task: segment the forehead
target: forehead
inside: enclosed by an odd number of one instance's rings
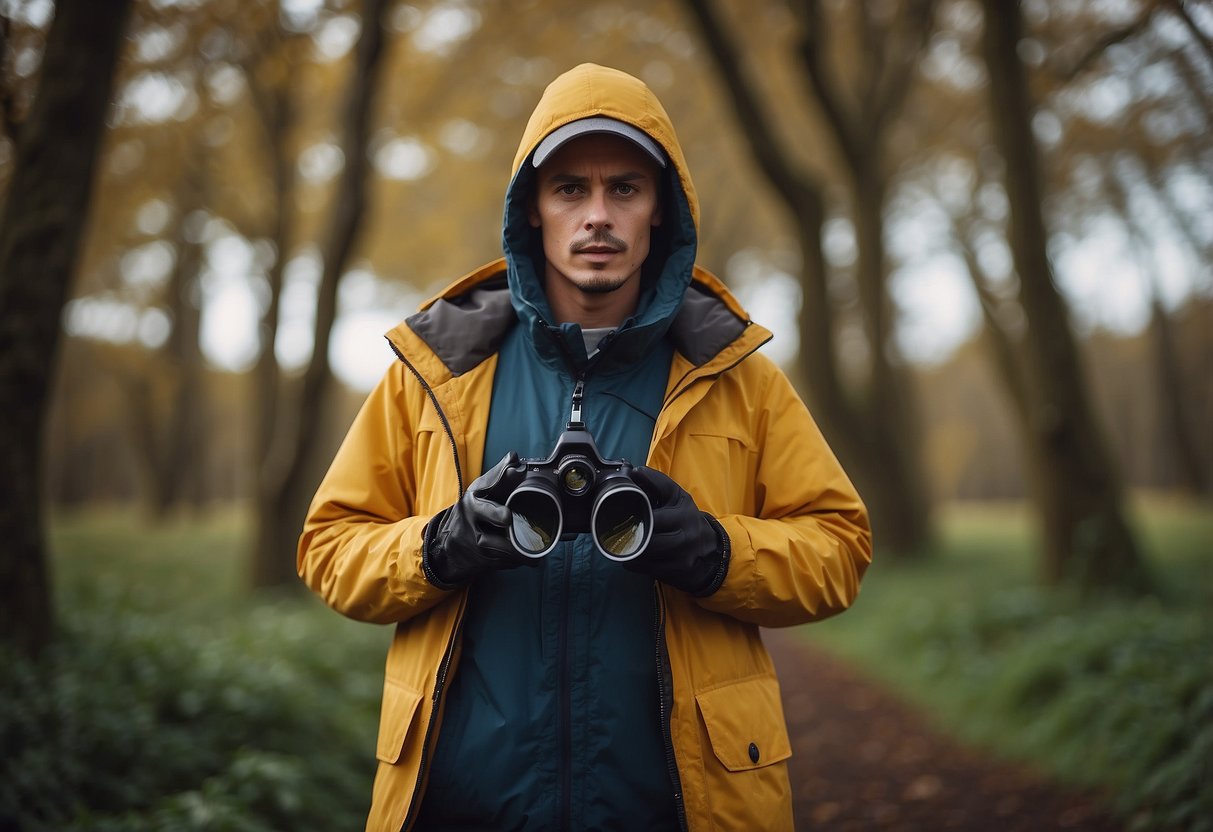
[[[556,175],[575,173],[586,174],[589,170],[599,168],[616,172],[624,170],[643,173],[655,178],[658,167],[655,161],[645,152],[627,139],[611,134],[589,134],[569,141],[550,156],[537,171],[541,180]]]

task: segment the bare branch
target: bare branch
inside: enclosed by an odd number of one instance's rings
[[[899,50],[898,60],[887,65],[887,70],[873,93],[873,105],[867,133],[878,136],[890,120],[901,110],[913,83],[918,62],[929,41],[934,25],[935,3],[931,0],[920,0],[911,5],[906,14],[908,18],[904,50]],[[886,54],[891,51],[889,38],[886,32],[884,47],[880,50]]]
[[[780,146],[772,121],[761,109],[758,90],[746,77],[741,64],[741,55],[725,33],[724,24],[712,5],[712,0],[687,0],[686,4],[698,26],[701,38],[708,48],[729,93],[743,129],[742,134],[750,145],[753,157],[789,206],[803,203],[805,191],[817,191],[817,185],[795,166]]]
[[[982,265],[973,242],[973,221],[947,211],[951,220],[950,235],[967,268],[971,283],[978,297],[986,332],[995,363],[1014,406],[1021,416],[1025,418],[1028,411],[1028,393],[1024,369],[1017,348],[1017,339],[1002,322],[998,312],[1001,301],[991,287],[993,281]]]
[[[1108,49],[1115,45],[1128,41],[1146,29],[1158,8],[1157,3],[1149,3],[1135,20],[1123,26],[1110,30],[1097,39],[1067,68],[1055,67],[1053,73],[1061,83],[1065,84],[1073,81],[1099,60]]]
[[[12,49],[12,21],[8,15],[0,15],[0,121],[2,121],[4,132],[13,142],[17,141],[21,124],[17,114],[14,85],[10,80],[10,68]]]
[[[800,41],[797,52],[819,107],[830,130],[834,135],[837,147],[852,171],[860,169],[862,156],[857,149],[864,136],[845,111],[836,88],[829,82],[820,36],[823,30],[821,10],[816,0],[803,0],[798,9],[802,24]]]
[[[861,85],[859,107],[861,124],[872,122],[878,96],[878,91],[886,72],[887,45],[888,29],[873,22],[868,0],[862,0],[854,4],[859,22],[862,51],[860,58]]]
[[[1168,0],[1168,4],[1185,25],[1194,39],[1201,47],[1212,65],[1213,63],[1213,39],[1199,28],[1189,13],[1183,0]]]

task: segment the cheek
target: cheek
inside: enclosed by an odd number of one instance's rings
[[[570,241],[570,235],[566,227],[567,223],[562,223],[548,215],[544,220],[542,229],[543,247],[549,258],[565,251]]]

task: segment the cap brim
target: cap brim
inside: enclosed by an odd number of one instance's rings
[[[592,134],[613,134],[629,140],[647,153],[662,168],[667,166],[665,154],[658,144],[647,134],[630,124],[608,117],[592,117],[579,120],[563,125],[550,133],[539,143],[532,156],[533,166],[538,168],[556,151],[571,140]]]

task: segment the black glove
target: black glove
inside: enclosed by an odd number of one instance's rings
[[[440,512],[429,521],[423,533],[422,565],[427,579],[436,587],[449,590],[464,585],[484,571],[511,568],[524,564],[538,562],[519,553],[510,542],[509,531],[513,514],[503,503],[525,476],[525,467],[514,452],[510,452],[491,469],[473,481],[454,505]]]
[[[727,535],[716,519],[699,510],[691,496],[671,478],[653,468],[639,467],[632,471],[632,480],[649,496],[653,515],[652,536],[645,550],[636,558],[623,562],[626,568],[650,575],[667,584],[699,597],[713,594],[724,581],[728,568],[730,547]]]

